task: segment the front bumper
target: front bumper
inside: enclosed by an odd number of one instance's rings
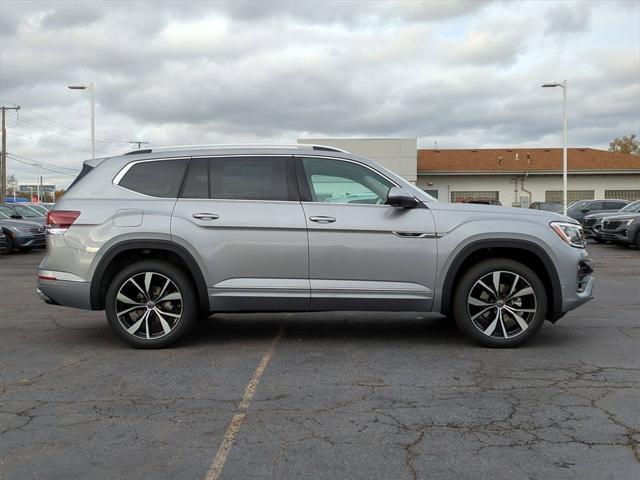
[[[562,241],[552,250],[555,255],[554,261],[560,282],[561,292],[553,292],[556,299],[555,307],[548,318],[553,323],[568,312],[577,308],[592,299],[595,285],[594,270],[594,262],[586,249],[573,248]]]
[[[45,248],[46,244],[45,234],[23,234],[20,233],[13,235],[13,239],[15,248],[21,249],[28,248]]]
[[[617,228],[616,230],[606,230],[604,229],[600,230],[599,237],[605,240],[611,241],[616,243],[629,244],[633,243],[633,239],[631,238],[629,230],[627,226]]]

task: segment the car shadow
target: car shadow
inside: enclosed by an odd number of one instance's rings
[[[198,322],[187,337],[180,342],[180,346],[188,347],[194,345],[222,343],[238,340],[271,340],[281,326],[285,329],[284,337],[304,340],[342,342],[387,342],[449,344],[468,345],[469,341],[460,333],[453,322],[440,315],[426,314],[371,313],[332,312],[328,313],[228,314],[218,314]]]

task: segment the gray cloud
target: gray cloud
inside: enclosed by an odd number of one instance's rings
[[[539,88],[542,82],[569,79],[571,145],[605,147],[614,136],[640,131],[640,79],[638,8],[610,9],[606,3],[589,6],[578,4],[459,2],[79,2],[32,2],[2,1],[0,39],[0,99],[29,107],[21,113],[21,123],[10,129],[9,151],[56,165],[77,167],[89,154],[87,93],[68,90],[66,84],[95,81],[97,135],[103,140],[98,143],[99,154],[115,154],[128,150],[127,140],[139,138],[155,145],[274,141],[291,142],[300,137],[345,136],[417,136],[423,145],[432,145],[436,138],[440,147],[553,146],[560,143],[560,91]],[[564,35],[560,43],[545,40],[561,17],[564,31],[579,31],[581,35]],[[36,172],[28,166],[9,163],[15,173],[30,179]],[[618,36],[600,35],[614,27]]]
[[[548,22],[545,33],[553,35],[564,35],[579,32],[588,31],[591,18],[591,3],[586,2],[560,3],[549,9],[546,15]]]

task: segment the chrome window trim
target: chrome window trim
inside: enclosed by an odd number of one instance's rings
[[[152,158],[132,161],[123,166],[113,179],[112,184],[116,187],[126,191],[140,195],[147,198],[170,200],[209,200],[243,202],[260,202],[295,203],[300,204],[300,201],[282,200],[262,200],[240,199],[216,199],[212,198],[206,199],[194,199],[174,197],[160,197],[152,196],[120,186],[119,183],[129,170],[135,165],[146,162],[172,160],[186,160],[206,158],[250,157],[293,157],[293,155],[287,154],[257,154],[219,154],[215,155],[209,154],[159,158]]]

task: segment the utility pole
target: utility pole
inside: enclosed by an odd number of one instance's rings
[[[1,111],[2,121],[2,150],[0,156],[0,203],[4,203],[5,199],[6,187],[7,187],[6,182],[7,179],[6,174],[6,165],[7,161],[6,150],[6,110],[13,110],[18,111],[20,108],[20,106],[10,107],[5,107],[0,107]]]
[[[150,142],[142,141],[129,141],[130,144],[137,144],[139,150],[140,149],[142,144],[148,145],[149,143]]]

